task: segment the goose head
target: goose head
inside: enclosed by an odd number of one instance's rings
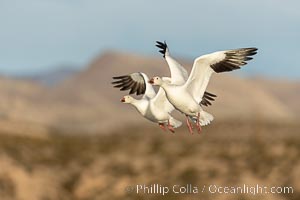
[[[128,95],[124,96],[123,99],[122,97],[120,101],[123,103],[132,103],[134,100],[134,98]]]
[[[155,85],[159,85],[159,86],[163,84],[163,80],[159,77],[154,77],[150,79],[149,82],[150,84]]]

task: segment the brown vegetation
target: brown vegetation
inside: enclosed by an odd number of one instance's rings
[[[0,134],[0,191],[1,199],[8,200],[22,199],[27,200],[51,200],[64,199],[68,200],[109,199],[199,199],[246,200],[255,199],[286,200],[295,200],[300,198],[300,186],[299,182],[300,174],[300,141],[298,125],[285,125],[256,122],[246,124],[241,122],[219,122],[205,128],[202,135],[191,135],[184,129],[174,134],[156,129],[145,129],[141,127],[129,127],[110,134],[100,134],[92,136],[82,135],[64,135],[57,133],[53,133],[47,138],[33,138]],[[294,194],[271,194],[255,195],[249,194],[211,194],[207,192],[196,194],[168,194],[164,196],[157,194],[128,194],[125,190],[126,186],[133,186],[137,184],[158,184],[171,187],[175,184],[200,186],[214,184],[225,186],[246,185],[281,186],[291,186],[294,190]]]

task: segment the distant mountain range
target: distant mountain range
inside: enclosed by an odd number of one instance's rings
[[[32,80],[42,84],[42,85],[49,86],[53,86],[58,84],[76,74],[80,72],[80,70],[73,67],[60,67],[60,68],[44,72],[35,73],[33,74],[15,77],[19,79]]]
[[[131,106],[120,103],[119,99],[126,93],[112,87],[110,77],[140,71],[144,72],[150,76],[160,75],[169,76],[167,64],[161,56],[152,57],[116,52],[106,52],[93,60],[83,71],[75,71],[69,70],[45,74],[25,80],[0,77],[0,131],[5,132],[12,132],[22,134],[38,134],[42,132],[48,133],[54,130],[59,130],[70,133],[91,133],[104,132],[109,129],[116,129],[128,125],[157,126],[142,118]],[[300,83],[292,81],[242,78],[228,74],[214,74],[207,90],[218,96],[215,102],[207,110],[215,116],[214,124],[225,120],[260,120],[272,122],[289,123],[299,120]],[[181,63],[190,71],[192,62]],[[47,87],[40,83],[49,84],[53,87]],[[246,66],[241,70],[246,70],[250,66]],[[178,112],[176,116],[183,118]]]

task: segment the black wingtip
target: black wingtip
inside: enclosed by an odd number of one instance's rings
[[[215,98],[218,96],[214,94],[209,92],[205,91],[201,102],[200,101],[200,105],[208,106],[212,105],[212,102],[210,101],[215,101]]]
[[[166,43],[166,41],[162,42],[158,41],[156,41],[156,45],[154,45],[160,49],[159,52],[164,55],[163,56],[165,59],[165,55],[168,47]]]
[[[217,97],[217,95],[209,92],[205,91],[204,95],[212,97]]]
[[[156,41],[157,45],[159,45],[163,46],[167,43],[164,41],[164,43],[159,41]]]
[[[128,77],[127,75],[123,75],[121,76],[117,76],[111,77],[114,79],[122,79]]]

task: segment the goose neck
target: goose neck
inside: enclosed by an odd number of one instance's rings
[[[165,90],[168,88],[169,84],[165,82],[161,82],[163,83],[159,86],[161,87]]]

